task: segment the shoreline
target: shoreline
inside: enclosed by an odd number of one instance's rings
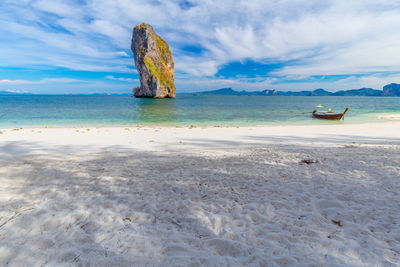
[[[155,123],[135,124],[136,123],[128,124],[89,124],[91,123],[83,124],[51,124],[25,125],[16,125],[12,126],[8,125],[0,126],[0,130],[5,129],[24,128],[28,129],[35,128],[37,129],[42,128],[121,128],[128,127],[132,128],[137,127],[146,127],[153,128],[157,127],[166,128],[184,128],[188,127],[205,128],[226,128],[249,127],[263,127],[296,126],[320,126],[341,125],[366,124],[375,123],[377,124],[382,123],[386,123],[394,121],[400,121],[400,113],[374,113],[372,114],[368,114],[369,118],[376,120],[368,121],[363,120],[359,121],[348,121],[348,119],[336,121],[337,120],[324,120],[312,118],[310,115],[310,121],[300,121],[278,122],[269,122],[262,124],[224,124],[223,122],[219,123],[198,123],[194,122],[190,123],[173,123],[159,124]]]

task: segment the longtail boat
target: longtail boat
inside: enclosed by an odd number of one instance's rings
[[[344,120],[344,117],[349,108],[347,107],[343,113],[336,113],[329,111],[320,111],[314,110],[312,114],[314,118],[325,119],[335,120],[339,120],[343,118]]]

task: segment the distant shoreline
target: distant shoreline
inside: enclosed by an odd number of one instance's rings
[[[197,96],[206,95],[225,95],[248,96],[252,95],[257,96],[355,96],[390,97],[400,97],[400,84],[392,83],[391,84],[385,85],[382,90],[375,89],[371,88],[365,88],[365,87],[357,89],[342,90],[331,92],[321,88],[310,91],[309,90],[297,91],[278,91],[274,89],[267,89],[260,91],[248,91],[244,90],[240,91],[234,90],[231,88],[224,88],[213,90],[208,91],[190,92],[185,92],[177,93],[178,97],[180,95],[184,96],[185,95]],[[127,94],[124,93],[120,94],[98,93],[93,93],[91,94],[55,94],[55,96],[59,95],[65,96],[72,95],[83,96],[104,96],[111,95],[133,96],[131,93]],[[0,91],[0,96],[5,95],[53,95],[53,94],[35,94],[30,93],[26,92],[22,93],[7,91]]]
[[[276,97],[291,97],[295,96],[302,97],[336,97],[374,97],[381,98],[400,97],[400,96],[369,95],[335,95],[334,93],[327,95],[306,94],[302,94],[302,92],[290,92],[287,94],[259,94],[260,91],[250,92],[252,91],[247,91],[244,93],[237,91],[240,94],[226,94],[212,93],[208,93],[206,92],[199,92],[187,93],[185,92],[177,93],[177,97],[181,96],[185,97],[186,96],[214,96],[212,95],[219,96],[253,96]],[[70,97],[81,96],[125,96],[129,97],[134,98],[133,94],[32,94],[1,94],[0,92],[0,97],[29,96],[66,96]],[[174,98],[165,98],[164,100],[168,101],[170,100],[174,100]],[[142,99],[160,99],[156,98],[139,98]],[[305,91],[308,92],[313,92],[311,91]]]
[[[261,91],[244,91],[246,90],[238,91],[234,90],[231,88],[223,88],[215,90],[192,93],[195,95],[247,95],[270,96],[374,96],[378,97],[383,96],[400,96],[400,84],[393,83],[385,85],[382,90],[379,90],[371,88],[365,88],[345,90],[340,90],[335,92],[331,92],[321,88],[310,91],[278,91],[274,89],[268,89]]]

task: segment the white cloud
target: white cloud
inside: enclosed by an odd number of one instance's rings
[[[234,0],[206,1],[192,0],[193,8],[182,9],[175,0],[156,1],[124,0],[113,1],[103,0],[69,1],[64,0],[38,0],[34,1],[9,1],[0,5],[0,34],[7,37],[7,42],[0,42],[0,66],[36,65],[40,64],[79,70],[120,72],[132,73],[133,60],[130,51],[130,42],[132,27],[144,21],[153,25],[158,33],[170,44],[176,64],[177,82],[181,73],[195,81],[215,82],[210,77],[217,73],[221,66],[230,62],[249,59],[257,61],[291,62],[270,75],[283,81],[293,77],[305,78],[314,75],[346,75],[361,74],[372,78],[358,79],[353,84],[368,82],[377,84],[391,73],[400,73],[400,26],[400,2],[387,0],[382,1],[368,0],[337,0],[333,1],[305,0],[294,1],[290,0]],[[262,82],[248,83],[238,80],[238,86],[259,87],[269,85]],[[191,52],[184,49],[189,46],[201,47],[201,52]],[[323,85],[334,86],[341,86],[336,82],[329,81]],[[387,73],[382,76],[369,76],[373,73]],[[299,82],[298,87],[310,85]],[[220,80],[219,84],[231,81]],[[296,86],[288,83],[288,87]]]
[[[125,82],[136,82],[139,80],[137,79],[127,78],[119,77],[115,77],[111,75],[107,75],[106,78],[107,79],[120,81]]]
[[[390,83],[400,83],[400,74],[382,75],[378,74],[374,74],[374,75],[365,76],[359,78],[359,83],[360,87],[370,87],[374,88],[381,89],[386,85]]]
[[[43,79],[39,82],[44,83],[51,82],[51,83],[55,82],[60,83],[71,83],[82,82],[86,82],[83,80],[68,78],[46,78],[44,79]]]
[[[4,91],[12,93],[28,93],[28,91],[23,90],[11,89],[7,89]]]
[[[5,80],[0,80],[0,84],[11,84],[15,85],[24,84],[28,84],[32,82],[33,81],[21,80],[11,80],[3,79]]]
[[[5,80],[0,80],[0,84],[18,85],[29,84],[37,84],[56,83],[69,83],[84,82],[86,81],[76,79],[66,78],[43,78],[45,79],[37,80],[11,80],[3,79]]]
[[[113,55],[117,56],[126,57],[130,57],[129,54],[128,54],[124,51],[118,51],[113,53],[115,54]]]
[[[82,14],[82,7],[73,4],[73,1],[53,0],[49,1],[47,0],[37,0],[39,1],[34,1],[32,4],[33,7],[39,10],[55,14],[59,16],[76,16]]]

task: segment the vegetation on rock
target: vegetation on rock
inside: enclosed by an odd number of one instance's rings
[[[174,63],[169,46],[161,37],[156,34],[152,26],[145,23],[142,23],[134,28],[134,31],[132,41],[132,48],[135,58],[135,63],[138,70],[141,84],[140,88],[135,88],[135,96],[140,97],[155,97],[159,98],[168,97],[175,97],[175,93],[176,89],[174,83]]]

